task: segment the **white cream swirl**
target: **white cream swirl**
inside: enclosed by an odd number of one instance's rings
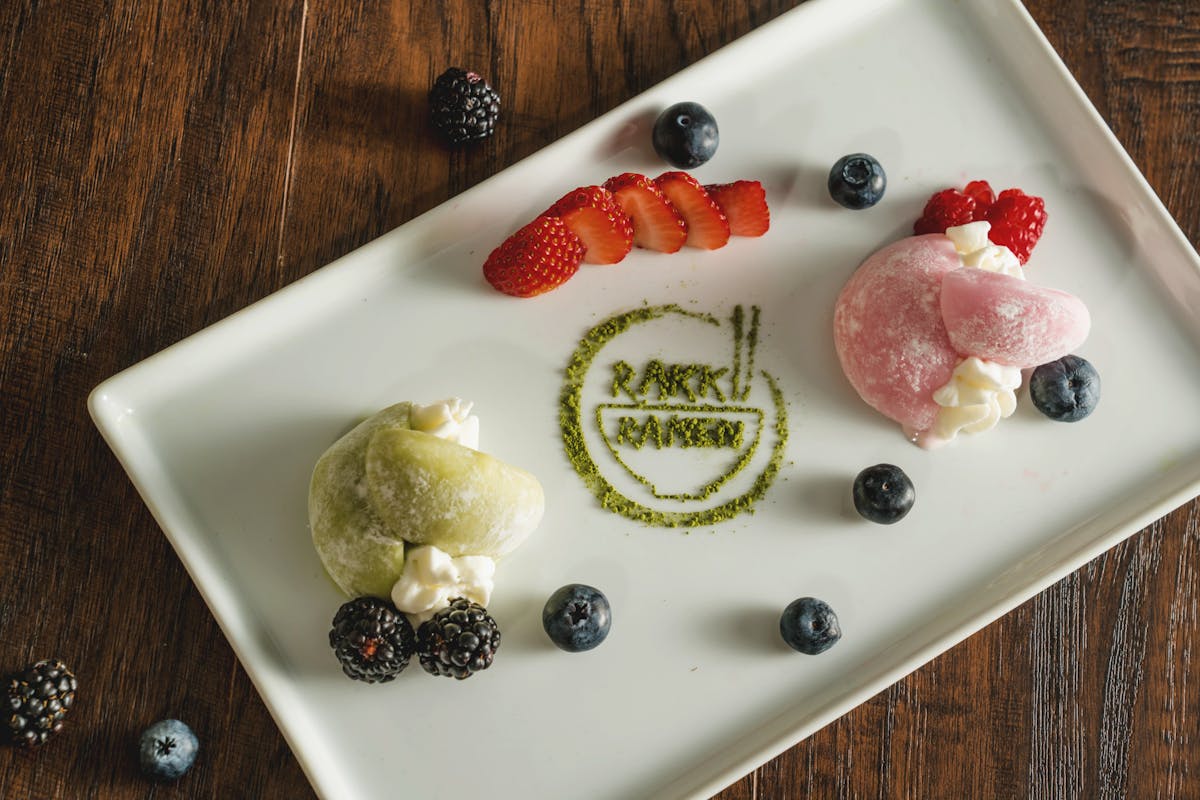
[[[422,431],[476,450],[479,444],[479,419],[470,413],[474,403],[453,397],[430,404],[412,403],[410,410],[410,425],[413,430]]]
[[[972,356],[962,360],[956,367],[949,381],[934,392],[933,399],[940,407],[932,427],[919,435],[919,443],[925,447],[936,447],[951,441],[959,432],[976,433],[991,429],[1003,418],[1010,416],[1015,410],[1017,402],[1015,392],[1021,385],[1022,377],[1020,368],[1003,365]]]
[[[992,244],[989,239],[990,223],[986,221],[978,221],[964,225],[947,228],[945,234],[953,243],[962,260],[964,266],[1004,274],[1024,280],[1025,276],[1019,260],[1006,246]]]
[[[933,399],[940,407],[932,427],[916,436],[916,441],[925,448],[937,447],[952,441],[959,432],[976,433],[991,429],[1003,418],[1010,416],[1016,408],[1015,392],[1021,385],[1022,377],[1020,369],[969,356],[958,363],[949,381],[934,392]],[[975,268],[1003,274],[1023,280],[1025,276],[1019,261],[1009,248],[991,243],[989,239],[990,222],[976,221],[965,225],[950,227],[945,232],[954,244],[965,268]]]
[[[447,606],[452,599],[462,597],[486,607],[490,600],[494,585],[495,561],[487,556],[464,556],[455,558],[435,546],[426,545],[408,548],[402,574],[392,588],[391,597],[397,609],[415,618],[418,624],[431,617],[439,610]]]

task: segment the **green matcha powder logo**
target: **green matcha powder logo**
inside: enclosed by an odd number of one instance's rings
[[[612,316],[587,332],[570,358],[560,396],[560,422],[565,450],[571,463],[604,508],[653,526],[692,527],[718,523],[749,510],[766,492],[778,472],[787,439],[786,403],[773,375],[754,367],[761,309],[736,306],[727,320],[671,304],[641,308]],[[673,320],[690,325],[711,326],[732,336],[732,354],[706,351],[707,358],[681,361],[660,357],[633,358],[606,350],[618,337],[646,330],[647,324]],[[677,338],[677,343],[710,342],[696,332]],[[589,450],[588,440],[604,448],[598,461]],[[759,471],[751,478],[742,475],[754,463]],[[772,439],[768,457],[760,456],[767,439]],[[621,492],[614,483],[630,487]]]

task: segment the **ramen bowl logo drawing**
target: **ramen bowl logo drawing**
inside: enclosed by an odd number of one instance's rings
[[[568,364],[560,398],[560,422],[565,450],[577,472],[607,510],[653,525],[671,527],[715,524],[749,510],[763,496],[778,472],[787,439],[786,403],[773,375],[755,366],[761,309],[738,305],[724,318],[671,304],[645,307],[614,315],[592,328],[579,343]]]

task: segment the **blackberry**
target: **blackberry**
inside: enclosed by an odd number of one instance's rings
[[[407,618],[389,602],[375,597],[361,597],[343,604],[337,611],[329,635],[329,642],[345,674],[350,678],[370,683],[390,682],[406,668],[414,651],[415,639],[413,629]]]
[[[429,93],[432,125],[452,144],[458,145],[487,138],[493,134],[500,107],[500,98],[496,91],[477,73],[454,67],[448,69],[436,79]]]
[[[500,641],[500,632],[495,621],[483,607],[464,598],[455,598],[450,604],[420,626],[417,633],[417,651],[421,667],[430,674],[464,679],[491,666]]]
[[[42,744],[62,729],[65,717],[74,703],[77,680],[65,664],[57,660],[43,660],[8,678],[6,732],[10,742],[23,747],[34,747]]]

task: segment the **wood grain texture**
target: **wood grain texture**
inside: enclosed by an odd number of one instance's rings
[[[52,654],[72,663],[83,683],[69,733],[35,754],[0,748],[0,798],[148,798],[167,793],[138,776],[133,741],[144,724],[167,715],[185,716],[204,740],[200,763],[171,796],[305,798],[314,794],[197,591],[85,413],[85,395],[98,381],[322,266],[521,159],[794,5],[791,1],[453,0],[438,4],[370,3],[349,0],[213,3],[159,0],[14,0],[0,5],[0,456],[0,672]],[[1193,500],[723,792],[719,800],[815,797],[1188,798],[1200,792],[1200,689],[1191,664],[1200,629],[1200,504]],[[1028,8],[1194,244],[1200,237],[1200,6],[1190,0],[1026,0]],[[496,137],[473,150],[440,147],[424,127],[425,91],[434,76],[453,63],[483,70],[504,96],[505,120]]]

